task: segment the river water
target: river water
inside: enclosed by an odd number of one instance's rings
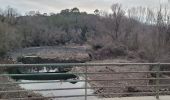
[[[84,88],[85,86],[85,82],[78,82],[74,84],[69,82],[64,82],[60,81],[62,82],[50,83],[42,83],[26,84],[22,84],[19,86],[25,89],[48,89],[63,88]],[[63,96],[78,95],[83,95],[85,94],[85,90],[83,89],[78,89],[74,90],[64,90],[48,91],[38,91],[38,92],[36,91],[35,93],[39,93],[46,97],[53,96]],[[84,97],[79,97],[75,98],[58,98],[52,100],[84,100]],[[19,80],[22,82],[40,82],[39,80],[35,81],[36,80]],[[87,90],[88,94],[93,94],[93,90],[89,89]],[[97,98],[95,97],[88,97],[89,100]],[[46,81],[48,81],[47,79]],[[88,85],[89,87],[89,84]]]
[[[13,60],[17,60],[17,58],[21,56],[36,55],[40,53],[41,52],[53,52],[51,51],[60,52],[75,52],[88,53],[86,52],[88,51],[83,48],[78,49],[78,48],[60,47],[34,47],[30,48],[26,48],[17,50],[13,52],[10,52],[9,55]],[[63,82],[61,81],[66,79],[64,79],[60,80],[55,78],[59,76],[54,77],[54,75],[52,80],[50,76],[50,82],[51,81],[60,81],[62,82],[50,83],[43,83],[25,84],[20,84],[20,88],[21,87],[27,90],[42,89],[48,89],[65,88],[84,88],[85,86],[85,82],[69,83],[71,82]],[[39,93],[43,95],[44,97],[55,96],[64,96],[79,95],[83,95],[85,94],[85,90],[83,89],[76,89],[74,90],[65,90],[47,91],[37,91],[34,93]],[[20,77],[16,79],[17,81],[26,82],[35,82],[48,81],[49,79],[48,77],[41,76],[39,77],[33,77],[33,79],[32,79],[29,77],[25,77],[20,79]],[[53,100],[84,100],[85,97],[79,97],[75,98],[59,98]],[[43,69],[39,70],[37,74],[40,72],[40,73],[49,72],[56,72],[59,70],[57,69],[51,69],[47,71],[47,69],[45,66]],[[92,89],[88,89],[88,94],[93,94],[94,91]],[[27,69],[28,73],[37,72],[32,69]],[[89,100],[97,98],[98,97],[88,97]],[[78,76],[78,79],[83,80],[84,80],[83,77]],[[57,63],[55,62],[50,62],[53,63]],[[41,80],[44,79],[45,77],[45,80]],[[90,86],[89,83],[88,86]],[[34,62],[29,62],[32,63]],[[21,71],[23,71],[22,69]],[[13,70],[12,72],[14,72]],[[29,71],[30,70],[32,71]],[[25,74],[25,71],[24,72]]]
[[[79,82],[75,83],[67,82],[62,82],[62,80],[70,80],[74,78],[72,76],[67,79],[57,80],[55,80],[57,77],[58,76],[51,78],[52,76],[49,77],[49,78],[45,76],[39,76],[41,77],[35,77],[31,78],[26,77],[22,78],[24,77],[17,77],[17,80],[21,82],[35,82],[48,81],[48,80],[42,80],[42,77],[44,77],[46,79],[50,79],[49,81],[51,82],[52,81],[56,81],[58,82],[46,83],[41,83],[25,84],[20,84],[20,87],[25,89],[28,90],[45,89],[49,89],[66,88],[84,88],[85,86],[85,82]],[[85,94],[85,90],[83,89],[74,89],[72,90],[61,90],[45,91],[37,91],[34,93],[39,93],[43,95],[44,97],[57,96],[66,96],[79,95],[83,95]],[[75,98],[58,98],[52,100],[84,100],[85,97],[79,97]],[[47,72],[47,70],[45,66],[44,68],[37,73],[38,75],[38,73],[42,73]],[[95,92],[91,89],[88,89],[87,92],[88,94],[92,94]],[[81,76],[77,76],[77,79],[79,80],[83,80],[85,79]],[[53,69],[49,70],[48,71],[48,72],[52,72],[56,71],[56,69],[52,70]],[[93,99],[97,98],[95,97],[89,97],[90,100]],[[89,87],[90,87],[89,83],[88,86]],[[33,70],[32,72],[34,72]]]

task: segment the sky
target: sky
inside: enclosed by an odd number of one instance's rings
[[[18,9],[16,10],[22,14],[23,14],[29,11],[39,11],[42,13],[50,13],[52,12],[57,13],[61,11],[63,9],[77,7],[81,10],[79,11],[85,11],[89,13],[93,13],[95,9],[97,9],[105,11],[109,11],[112,4],[114,3],[118,3],[122,4],[122,5],[124,9],[136,6],[141,6],[153,8],[158,8],[160,4],[164,5],[168,5],[168,6],[170,10],[170,3],[168,3],[169,0],[0,0],[0,8],[4,9],[5,8],[8,6]]]

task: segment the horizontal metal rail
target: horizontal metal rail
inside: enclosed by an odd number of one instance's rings
[[[25,90],[12,90],[4,91],[0,91],[0,93],[7,93],[20,92],[35,91],[50,91],[65,90],[73,90],[86,89],[81,87],[79,88],[58,88],[54,89],[56,88],[52,89],[39,89]],[[87,87],[85,88],[90,89],[105,88],[116,88],[131,87],[158,87],[155,85],[128,85],[126,86],[108,86],[94,87]],[[170,84],[166,84],[162,85],[159,85],[159,87],[169,87],[170,85]]]
[[[19,84],[29,84],[44,83],[49,83],[64,82],[85,82],[86,80],[63,80],[59,81],[58,80],[54,81],[48,80],[47,81],[43,81],[35,82],[37,81],[33,82],[11,82],[7,83],[9,82],[5,83],[0,82],[0,85],[4,85]],[[87,80],[88,81],[88,82],[97,81],[126,81],[130,80],[128,81],[137,80],[158,80],[156,79],[163,80],[170,80],[170,78],[128,78],[124,79],[104,79],[98,80],[100,79],[96,80],[98,79],[94,80]]]
[[[65,96],[56,96],[42,97],[35,97],[23,98],[19,98],[5,99],[2,100],[32,100],[43,99],[47,99],[62,98],[68,98],[73,97],[71,98],[78,97],[84,97],[84,95],[67,95]],[[94,94],[89,94],[86,96],[99,96],[106,95],[104,96],[117,95],[135,95],[133,94],[137,95],[144,94],[149,94],[147,95],[152,94],[152,95],[157,93],[153,92],[131,92],[129,93],[108,93]],[[166,91],[168,92],[162,92],[159,94],[170,93],[170,91]]]
[[[64,82],[84,82],[86,80],[60,80],[62,81],[56,80],[48,80],[44,81],[40,81],[28,82],[5,82],[7,83],[0,82],[0,85],[7,85],[20,84],[32,84],[45,83],[52,83],[61,82],[59,83]]]
[[[5,76],[36,76],[49,75],[63,75],[74,74],[78,75],[78,74],[82,75],[80,74],[89,74],[87,75],[92,74],[92,75],[95,74],[121,74],[125,73],[123,74],[136,73],[157,73],[157,71],[138,71],[140,72],[136,71],[127,71],[125,72],[115,72],[109,73],[111,72],[108,73],[104,72],[106,73],[101,72],[97,73],[98,72],[92,73],[44,73],[38,72],[36,73],[35,71],[35,74],[0,74],[0,77]],[[170,71],[160,71],[160,73],[170,73]]]
[[[0,91],[0,93],[10,93],[17,92],[21,92],[34,91],[51,91],[64,90],[73,90],[84,89],[86,88],[59,88],[55,89],[41,89],[27,90],[12,90],[4,91]],[[87,89],[92,89],[90,87]]]
[[[48,66],[53,67],[58,67],[65,66],[63,67],[78,66],[106,66],[121,65],[119,66],[123,65],[121,66],[132,65],[170,65],[170,63],[55,63],[51,64],[0,64],[0,67],[7,67],[5,68],[14,67],[25,67],[23,68],[30,67],[45,67],[43,66],[50,67]]]
[[[170,71],[160,71],[161,64],[162,65],[170,65],[170,63],[54,63],[52,64],[0,64],[0,68],[23,68],[42,67],[48,67],[59,68],[64,67],[62,68],[75,67],[85,67],[85,72],[79,72],[59,73],[38,73],[18,74],[0,74],[0,77],[12,77],[19,76],[17,77],[24,76],[45,76],[43,75],[49,76],[66,75],[70,74],[77,75],[84,75],[85,77],[85,79],[81,79],[59,80],[46,80],[42,81],[22,82],[17,82],[13,81],[9,82],[0,82],[0,85],[7,85],[26,84],[31,84],[48,83],[67,82],[85,82],[85,87],[67,88],[63,88],[43,89],[23,90],[16,90],[0,91],[0,93],[14,93],[31,91],[35,92],[36,91],[51,91],[70,90],[74,90],[81,89],[85,90],[85,94],[83,95],[72,95],[60,96],[42,97],[16,98],[11,98],[7,100],[28,100],[47,99],[60,98],[79,97],[84,97],[85,95],[85,100],[87,100],[87,96],[104,96],[117,95],[115,96],[122,95],[137,95],[141,94],[152,95],[156,95],[158,100],[160,94],[170,94],[170,91],[161,91],[161,88],[159,87],[170,87],[170,84],[160,84],[160,81],[163,80],[170,80],[170,77],[166,78],[162,78],[161,79],[160,74],[166,73],[170,73]],[[87,67],[92,66],[90,67],[104,66],[108,66],[113,67],[118,66],[122,67],[123,66],[129,67],[125,65],[129,65],[137,67],[142,67],[147,65],[147,67],[151,67],[160,68],[155,71],[132,71],[112,72],[89,72]],[[87,89],[116,88],[120,88],[124,87],[149,87],[147,88],[152,87],[156,88],[156,91],[148,92],[137,92],[119,93],[107,93],[91,94],[87,94]],[[153,85],[135,85],[115,86],[97,86],[89,87],[87,86],[87,82],[91,83],[92,82],[102,82],[127,81],[140,81],[143,80],[155,80],[157,84]],[[101,79],[92,79],[88,78],[89,75],[93,75],[97,74],[101,75],[106,74],[130,74],[133,73],[140,73],[138,74],[144,73],[148,74],[152,73],[156,74],[156,77],[142,78],[119,78]],[[4,100],[6,99],[2,99],[0,100]],[[140,66],[135,66],[138,65]]]

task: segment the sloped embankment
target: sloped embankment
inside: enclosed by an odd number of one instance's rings
[[[23,92],[23,91],[21,92],[11,92],[9,93],[5,92],[7,93],[3,92],[5,93],[0,92],[0,99],[4,99],[19,98],[27,98],[29,99],[31,97],[41,97],[43,96],[37,93],[35,93],[31,91],[27,91]],[[10,83],[8,84],[0,84],[0,91],[10,91],[25,90],[23,89],[16,84],[13,84],[11,83],[16,81],[10,78],[11,77],[1,76],[0,79],[0,83]],[[1,64],[5,64],[3,63],[8,64],[14,63],[12,61],[8,60],[2,60],[1,58],[0,63]],[[4,73],[5,68],[0,68],[0,74],[3,73]],[[46,99],[35,99],[38,100],[48,100]]]
[[[91,59],[90,55],[89,54],[87,49],[82,47],[62,47],[52,46],[49,46],[45,47],[33,47],[21,49],[19,49],[15,51],[9,53],[9,55],[13,60],[17,61],[17,58],[21,57],[25,57],[29,56],[34,57],[32,56],[40,58],[38,59],[40,60],[33,62],[29,62],[32,63],[62,63],[60,62],[64,63],[68,63],[75,62],[73,63],[79,62],[83,62],[90,61]],[[26,60],[28,60],[27,58]]]
[[[94,87],[102,87],[100,88],[94,88],[95,92],[93,93],[97,94],[101,94],[100,95],[104,93],[104,94],[121,93],[139,92],[149,92],[154,91],[154,88],[142,87],[132,87],[130,86],[139,85],[148,85],[150,84],[150,80],[124,80],[123,79],[133,78],[135,79],[144,78],[150,78],[151,76],[150,74],[144,73],[120,73],[118,72],[139,71],[149,71],[149,66],[140,65],[132,65],[118,66],[114,65],[116,66],[89,66],[88,68],[88,72],[91,73],[114,73],[112,74],[94,74],[88,75],[88,79],[91,80],[106,80],[121,79],[122,80],[110,81],[94,81],[90,82],[91,86]],[[115,59],[117,60],[111,60],[93,61],[89,63],[92,63],[129,63],[133,63],[136,61],[131,61],[119,59]],[[84,68],[77,67],[72,70],[74,72],[81,72],[85,71]],[[101,96],[107,97],[124,96],[128,96],[130,95],[103,95]],[[114,88],[103,88],[105,87],[116,87]],[[134,96],[133,93],[131,96]]]

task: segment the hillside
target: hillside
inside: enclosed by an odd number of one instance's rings
[[[9,7],[1,11],[0,16],[0,54],[2,58],[7,52],[20,48],[32,47],[49,46],[54,46],[77,45],[88,45],[92,48],[91,52],[94,59],[104,59],[113,58],[121,56],[133,58],[139,58],[153,62],[158,61],[166,59],[166,62],[169,61],[169,47],[170,31],[169,20],[167,21],[169,14],[164,15],[165,11],[162,6],[159,10],[155,12],[154,10],[147,8],[140,7],[132,8],[128,9],[128,12],[124,10],[120,4],[113,4],[111,8],[112,13],[103,12],[96,9],[93,14],[89,14],[85,12],[81,12],[78,8],[69,9],[65,9],[58,13],[54,13],[47,15],[46,13],[42,14],[39,12],[31,11],[25,15],[21,15],[13,8]],[[145,16],[142,21],[141,16]],[[166,10],[167,14],[170,11]]]

